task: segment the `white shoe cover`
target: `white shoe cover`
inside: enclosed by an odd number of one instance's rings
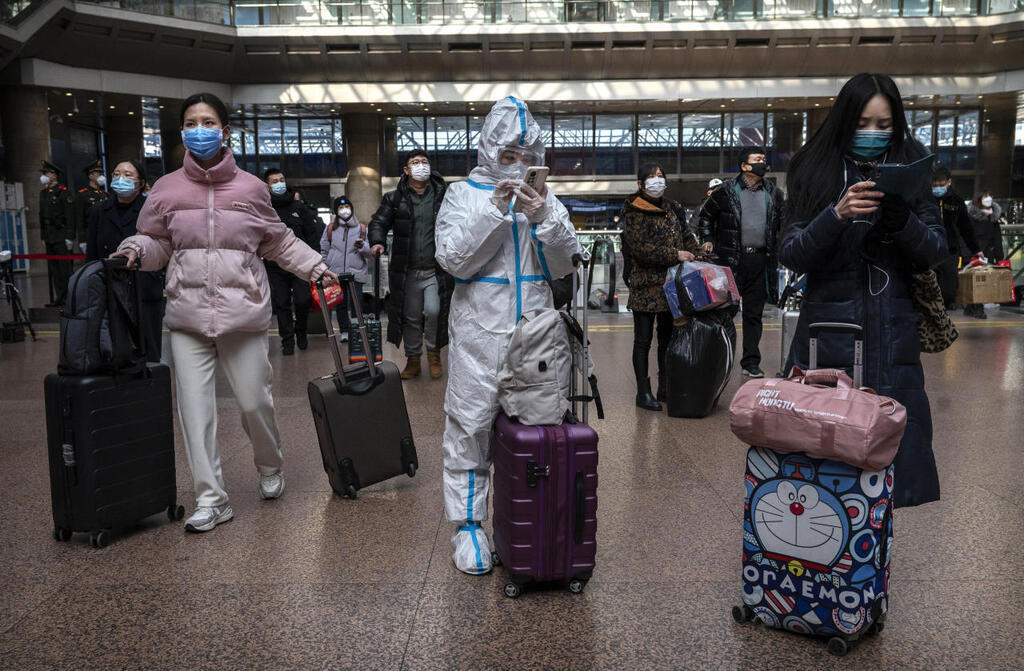
[[[452,559],[456,567],[462,572],[473,575],[481,575],[490,572],[492,567],[490,549],[486,534],[479,524],[467,524],[458,527],[452,538],[453,552]]]

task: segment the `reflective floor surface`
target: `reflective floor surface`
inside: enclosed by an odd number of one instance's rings
[[[992,310],[988,321],[960,320],[962,336],[950,352],[924,357],[943,497],[941,502],[898,511],[887,629],[837,660],[820,641],[733,622],[729,608],[739,602],[744,446],[729,432],[726,406],[703,420],[674,419],[635,408],[631,364],[631,322],[628,315],[596,317],[592,341],[608,419],[592,420],[600,435],[598,558],[594,578],[580,596],[563,591],[526,594],[514,601],[503,596],[504,570],[479,578],[460,574],[450,564],[450,525],[443,520],[440,485],[443,381],[422,377],[404,385],[422,467],[414,479],[404,477],[364,490],[355,502],[332,495],[322,465],[306,395],[307,381],[331,370],[326,342],[316,337],[307,351],[281,358],[276,337],[271,337],[275,398],[286,458],[287,490],[280,501],[259,501],[252,456],[226,383],[219,388],[220,447],[235,520],[206,534],[192,535],[160,515],[118,534],[107,549],[92,549],[83,533],[67,544],[53,541],[41,381],[56,365],[57,337],[51,325],[37,341],[0,346],[0,491],[4,492],[0,526],[0,669],[831,669],[1020,669],[1023,656],[1021,613],[1024,602],[1024,482],[1021,465],[1024,424],[1024,316]],[[763,336],[764,370],[777,370],[780,332],[775,322]],[[178,434],[179,501],[190,507],[193,489]],[[390,347],[385,355],[401,364],[405,359]],[[742,383],[734,372],[726,398]]]

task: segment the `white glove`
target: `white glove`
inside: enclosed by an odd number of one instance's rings
[[[82,254],[86,254],[87,252],[87,243],[82,242],[79,246]]]
[[[515,189],[517,185],[521,183],[516,180],[502,180],[497,183],[490,199],[490,201],[503,215],[508,214],[512,199],[515,194]]]
[[[515,190],[517,197],[517,202],[527,217],[530,222],[540,222],[545,220],[549,214],[549,210],[546,197],[541,195],[530,186],[524,183],[520,183]]]
[[[65,239],[66,247],[69,252],[73,249],[73,241],[69,239]]]

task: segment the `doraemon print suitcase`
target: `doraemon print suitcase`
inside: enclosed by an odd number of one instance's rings
[[[756,618],[767,625],[797,633],[828,637],[828,650],[839,657],[847,653],[848,643],[883,630],[888,604],[888,582],[893,536],[893,467],[871,472],[838,461],[811,458],[801,453],[786,453],[753,446],[747,451],[743,541],[743,605],[732,608],[737,623]],[[849,331],[857,336],[854,376],[857,386],[861,384],[862,368],[859,328],[836,324],[812,324],[811,368],[815,367],[817,330]]]

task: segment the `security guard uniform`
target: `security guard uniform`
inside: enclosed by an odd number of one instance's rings
[[[46,254],[54,256],[64,256],[71,253],[66,241],[74,241],[75,235],[72,206],[74,199],[65,186],[51,182],[46,188],[41,190],[39,210],[41,238],[45,245]],[[48,260],[48,270],[51,307],[63,305],[67,293],[68,283],[73,269],[71,260]],[[51,163],[43,161],[41,172],[55,172],[59,177],[60,171]]]
[[[73,253],[79,253],[81,249],[80,245],[87,242],[87,217],[89,210],[92,206],[109,198],[110,194],[105,190],[88,185],[78,190],[74,199],[74,217],[75,235],[73,239],[75,246]],[[97,159],[94,163],[87,167],[84,171],[88,176],[97,171],[102,174],[103,169],[101,160]]]

